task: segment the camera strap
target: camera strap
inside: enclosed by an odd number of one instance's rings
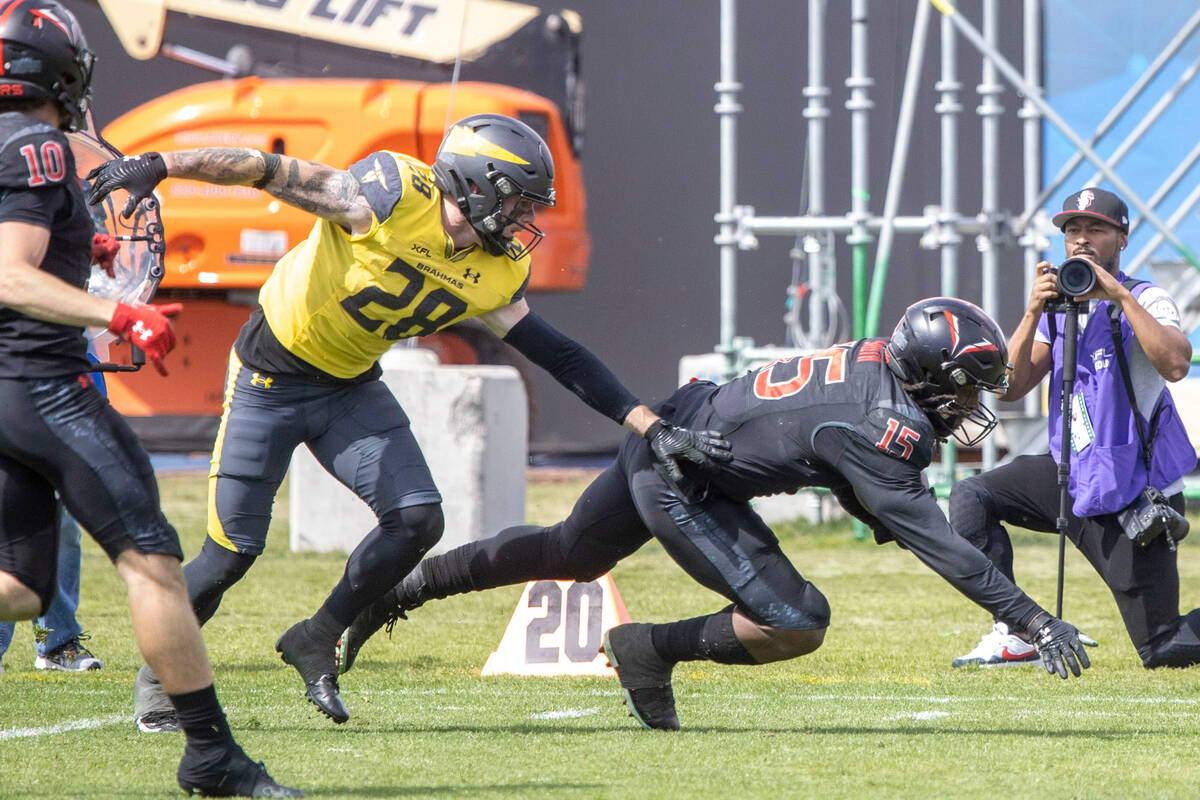
[[[1142,415],[1138,407],[1132,384],[1128,362],[1123,344],[1120,321],[1121,312],[1119,304],[1110,301],[1108,312],[1111,333],[1118,362],[1129,402],[1134,414],[1136,427],[1141,445],[1142,456],[1146,469],[1148,482],[1150,474],[1153,441],[1157,420],[1157,410],[1150,422],[1149,437],[1144,428]],[[1129,278],[1121,284],[1131,292],[1135,286],[1147,282]]]

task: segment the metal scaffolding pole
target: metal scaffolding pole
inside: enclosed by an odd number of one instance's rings
[[[1171,40],[1134,84],[1109,112],[1096,128],[1088,142],[1093,148],[1121,117],[1200,26],[1200,9],[1198,9],[1184,26]],[[1016,230],[1023,231],[1036,211],[1042,207],[1082,162],[1085,156],[1078,150],[1040,193],[1026,203],[1026,210],[1016,225]],[[1032,23],[1038,35],[1033,46],[1040,46],[1040,1],[1030,0],[1026,5],[1025,27],[1028,35],[1030,28],[1030,6],[1038,16]],[[1025,74],[1026,81],[1033,87],[1040,83],[1040,73],[1030,73],[1027,60]]]
[[[867,25],[868,0],[853,0],[851,8],[851,74],[846,83],[851,95],[845,105],[851,114],[851,211],[849,216],[855,226],[845,241],[852,247],[853,291],[853,337],[858,338],[864,336],[865,326],[866,277],[868,253],[867,249],[873,238],[865,223],[869,216],[870,179],[869,170],[869,113],[873,105],[867,93],[873,82],[868,73],[868,56],[870,48]]]
[[[976,87],[982,101],[976,110],[981,119],[982,154],[981,199],[980,217],[986,223],[991,223],[985,232],[975,238],[981,255],[981,297],[983,309],[994,318],[998,315],[997,272],[997,237],[999,229],[998,210],[999,133],[999,116],[1005,111],[997,98],[1005,89],[998,81],[994,67],[986,57],[982,59],[981,83]],[[996,0],[983,0],[983,24],[984,38],[992,47],[996,47],[997,31],[997,15]],[[984,469],[991,469],[996,464],[996,445],[993,436],[984,440],[981,451]],[[994,412],[997,400],[991,393],[981,393],[981,402]]]
[[[803,92],[808,102],[802,114],[807,121],[807,160],[809,197],[808,214],[818,216],[825,214],[825,170],[826,152],[825,141],[826,121],[830,113],[826,101],[831,91],[825,83],[825,27],[827,0],[808,0],[808,83]],[[810,234],[805,237],[804,247],[809,267],[810,311],[810,329],[813,339],[820,337],[826,328],[826,298],[836,292],[833,270],[826,267],[833,258],[832,237],[827,233],[823,236]]]
[[[1019,114],[1023,121],[1023,144],[1024,200],[1026,209],[1041,208],[1041,203],[1037,202],[1041,172],[1041,137],[1042,119],[1040,111],[1033,99],[1033,94],[1041,95],[1041,0],[1026,0],[1024,5],[1023,32],[1023,66],[1027,90]],[[1018,241],[1024,252],[1024,299],[1031,295],[1036,276],[1035,269],[1048,242],[1043,242],[1034,230],[1024,228]],[[1028,392],[1023,401],[1023,413],[1026,418],[1041,417],[1039,392]]]
[[[857,225],[863,225],[869,230],[882,230],[886,222],[897,232],[923,234],[936,229],[945,221],[944,215],[908,216],[896,216],[889,223],[882,217],[870,216],[860,221],[853,221],[846,216],[824,216],[782,217],[752,216],[742,212],[737,218],[737,239],[744,243],[752,241],[755,234],[779,235],[827,231],[850,234]],[[966,217],[959,215],[952,220],[960,233],[983,234],[989,227],[976,216]]]
[[[895,221],[905,174],[919,84],[921,77],[928,30],[929,4],[918,2],[897,126],[885,199],[883,217],[866,314],[865,336],[872,337],[877,335],[895,230]]]
[[[1198,58],[1183,72],[1172,88],[1162,95],[1149,112],[1142,117],[1135,127],[1110,156],[1105,163],[1110,168],[1115,167],[1179,96],[1187,86],[1200,72],[1200,58]],[[1097,185],[1103,174],[1097,170],[1084,185],[1088,186]],[[1153,207],[1153,202],[1147,204]]]
[[[736,331],[737,249],[734,208],[737,194],[737,116],[742,109],[737,100],[741,87],[736,78],[736,0],[720,0],[720,80],[714,87],[719,99],[714,108],[720,119],[719,211],[715,219],[720,227],[716,242],[720,249],[720,338],[719,351],[725,353],[727,359],[726,372],[729,377],[735,374],[737,357],[734,340]]]
[[[1147,200],[1147,204],[1153,208],[1157,208],[1164,198],[1169,194],[1200,159],[1200,142],[1197,143],[1186,157],[1185,157]],[[1142,218],[1138,217],[1131,221],[1129,235],[1131,238],[1142,222]]]
[[[1200,257],[1184,244],[1170,227],[1165,224],[1142,200],[1138,194],[1116,173],[1106,165],[1103,159],[1085,142],[1079,136],[1053,108],[1040,97],[1029,93],[1030,89],[1021,76],[1003,56],[985,42],[977,30],[951,5],[943,0],[930,0],[943,15],[944,20],[949,20],[974,47],[991,59],[998,69],[1018,90],[1026,93],[1030,100],[1036,104],[1043,115],[1091,162],[1096,166],[1126,202],[1140,213],[1152,224],[1189,264],[1200,271]]]
[[[1123,269],[1127,275],[1132,275],[1144,264],[1163,243],[1164,238],[1159,231],[1152,238]],[[1182,222],[1190,212],[1200,201],[1200,183],[1189,194],[1167,221],[1168,225],[1175,226]],[[1180,309],[1185,308],[1195,296],[1195,292],[1188,290],[1186,297],[1178,296],[1174,298]],[[1200,288],[1200,281],[1193,281],[1193,287]]]
[[[1091,143],[1084,142],[1044,99],[1042,85],[1042,0],[1025,0],[1023,8],[1023,65],[1019,73],[998,50],[999,14],[1009,9],[998,0],[982,0],[982,34],[947,0],[919,0],[881,217],[870,216],[869,133],[872,79],[869,69],[868,0],[852,0],[850,4],[850,73],[844,84],[850,92],[844,108],[850,113],[850,209],[842,216],[831,215],[827,207],[827,140],[830,92],[826,73],[828,0],[808,0],[808,74],[805,88],[807,212],[795,217],[756,216],[753,208],[737,205],[737,119],[741,86],[736,80],[736,0],[721,0],[721,57],[716,110],[720,123],[720,204],[716,217],[721,260],[721,351],[725,354],[728,377],[754,359],[770,356],[774,348],[753,348],[751,340],[736,335],[737,249],[755,246],[757,234],[793,235],[808,262],[810,343],[825,332],[829,297],[836,301],[836,236],[843,235],[852,252],[853,336],[876,335],[892,247],[897,233],[921,233],[923,247],[939,249],[941,293],[958,295],[962,235],[973,235],[981,256],[982,306],[991,316],[998,316],[1001,248],[1011,245],[1014,233],[1022,250],[1025,298],[1032,290],[1035,266],[1049,248],[1044,225],[1029,225],[1058,185],[1086,158],[1140,216],[1158,230],[1155,239],[1130,262],[1129,273],[1144,263],[1164,240],[1200,271],[1200,259],[1180,241],[1173,228],[1200,203],[1198,186],[1164,223],[1154,211],[1200,159],[1200,143],[1145,203],[1112,168],[1200,71],[1199,58],[1105,163],[1091,148],[1111,128],[1200,26],[1199,9],[1093,133]],[[941,12],[941,73],[935,86],[940,128],[940,200],[919,216],[898,216],[927,38],[929,4]],[[983,58],[977,110],[981,134],[981,197],[979,214],[964,215],[959,209],[959,121],[962,110],[956,46],[958,34],[964,36]],[[1001,94],[1009,82],[1024,98],[1017,115],[1023,120],[1023,215],[1018,219],[999,211]],[[1051,186],[1041,193],[1043,122],[1049,121],[1077,148],[1077,154]],[[1043,419],[1038,394],[1029,393],[1013,422]],[[942,450],[941,481],[957,477],[957,452],[952,443]],[[877,232],[880,240],[869,298],[866,285],[868,248]],[[995,466],[995,446],[989,439],[983,446],[983,468]],[[1182,292],[1200,294],[1200,278]],[[1027,444],[1010,435],[1009,451]]]
[[[963,111],[957,95],[962,86],[957,77],[956,38],[954,27],[944,15],[941,22],[941,76],[934,88],[942,94],[934,110],[940,115],[941,151],[939,237],[941,272],[941,295],[957,296],[958,246],[962,238],[957,228],[958,204],[957,180],[958,176],[958,115]],[[957,472],[957,453],[954,441],[948,441],[942,448],[942,461],[943,479],[954,480]]]

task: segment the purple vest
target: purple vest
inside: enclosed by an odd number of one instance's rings
[[[1142,408],[1141,413],[1152,419],[1157,414],[1149,482],[1147,476],[1134,415],[1115,353],[1108,313],[1110,301],[1100,301],[1088,318],[1077,345],[1075,394],[1083,394],[1093,438],[1078,454],[1072,450],[1068,491],[1073,499],[1072,511],[1078,518],[1116,512],[1126,507],[1148,483],[1162,490],[1194,469],[1197,457],[1165,385],[1154,408]],[[1056,335],[1053,342],[1053,366],[1049,396],[1049,434],[1051,454],[1058,463],[1061,453],[1061,394],[1065,314],[1055,314]],[[1128,322],[1122,314],[1120,318],[1122,343],[1128,358],[1134,336]],[[1136,298],[1149,284],[1141,283],[1131,291]],[[1043,333],[1049,333],[1045,315],[1039,325]],[[1149,420],[1143,420],[1143,430],[1150,436]],[[1072,420],[1072,428],[1081,422]]]

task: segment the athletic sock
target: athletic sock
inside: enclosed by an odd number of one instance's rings
[[[471,575],[470,564],[476,548],[474,542],[451,550],[444,554],[426,559],[417,566],[416,579],[424,585],[423,593],[427,595],[427,599],[442,599],[451,595],[466,593],[482,588],[492,588],[491,586],[477,587]]]
[[[652,643],[658,656],[671,664],[681,661],[710,660],[717,663],[750,665],[758,663],[736,636],[733,626],[732,610],[726,609],[716,613],[670,623],[654,625],[651,630]]]
[[[327,645],[332,649],[349,623],[340,620],[329,612],[327,601],[307,622],[306,628],[311,640],[318,644]]]
[[[176,709],[179,724],[186,736],[188,749],[198,756],[204,757],[208,754],[222,753],[235,744],[224,713],[217,698],[214,685],[210,684],[205,688],[180,694],[167,695]]]
[[[708,615],[669,623],[652,625],[651,632],[652,643],[659,657],[670,663],[705,659],[703,644],[703,629]]]

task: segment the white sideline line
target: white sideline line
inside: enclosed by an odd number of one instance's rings
[[[53,735],[71,731],[92,729],[120,723],[131,723],[130,715],[122,714],[101,718],[97,718],[74,720],[37,728],[15,728],[0,730],[0,741],[14,739]]]
[[[962,696],[958,697],[948,696],[891,695],[887,694],[871,695],[847,695],[826,694],[822,695],[798,695],[798,699],[809,700],[836,701],[852,700],[869,702],[884,701],[922,702],[938,704],[972,703],[979,702],[993,703],[1000,702],[1029,703],[1029,697],[1002,696]],[[1098,696],[1075,696],[1068,699],[1072,702],[1089,703],[1103,703],[1110,706],[1123,704],[1140,705],[1200,705],[1200,698],[1157,697],[1137,698],[1118,698]]]
[[[1029,696],[993,695],[932,696],[928,695],[886,693],[872,694],[837,694],[833,693],[809,694],[797,691],[794,698],[799,701],[911,702],[938,705],[949,705],[983,703],[989,704],[1002,703],[1029,704]],[[408,696],[412,697],[453,695],[468,696],[500,696],[509,692],[507,688],[483,685],[458,688],[416,689],[408,688],[372,689],[347,692],[343,694],[369,696]],[[1100,703],[1110,707],[1125,705],[1136,706],[1155,705],[1200,706],[1200,698],[1188,697],[1167,697],[1118,698],[1109,696],[1079,695],[1068,698],[1069,702],[1085,704]],[[607,697],[619,695],[619,688],[610,689],[588,689],[578,692],[580,696]],[[676,697],[711,697],[699,686],[689,691],[676,686]],[[753,699],[761,695],[755,693],[741,693],[721,696],[731,699]]]
[[[536,713],[531,715],[531,719],[541,719],[545,720],[579,718],[596,714],[601,710],[595,708],[587,708],[585,709],[566,709]]]
[[[948,717],[951,715],[947,712],[941,711],[922,711],[918,712],[908,712],[882,718],[886,720],[914,719],[921,720],[927,720]]]

